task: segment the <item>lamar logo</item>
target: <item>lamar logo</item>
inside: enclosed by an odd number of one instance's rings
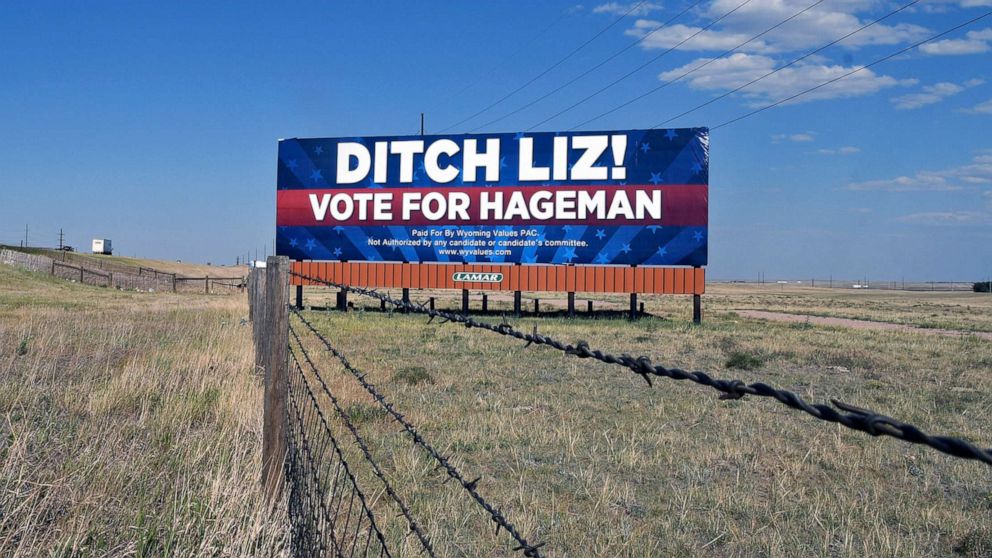
[[[458,282],[469,282],[492,283],[501,283],[504,277],[502,273],[490,272],[455,272],[452,276],[453,281]]]

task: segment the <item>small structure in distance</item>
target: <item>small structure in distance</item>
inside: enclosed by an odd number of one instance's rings
[[[112,255],[112,243],[110,239],[92,239],[92,254]]]

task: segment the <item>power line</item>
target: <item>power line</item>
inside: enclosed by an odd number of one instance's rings
[[[521,43],[520,47],[511,52],[505,59],[512,61],[516,60],[517,55],[565,18],[570,13],[566,10],[561,12],[559,17],[525,42]],[[488,74],[478,78],[468,85],[464,87],[452,96],[458,97],[488,78]]]
[[[510,97],[522,90],[565,62],[608,30],[617,24],[630,14],[641,6],[647,0],[641,0],[622,15],[609,24],[583,43],[533,78],[477,112],[441,130],[440,133],[445,132],[475,118],[501,103]]]
[[[693,108],[653,126],[651,128],[658,128],[672,121],[694,112],[744,89],[803,60],[839,43],[848,38],[917,4],[921,0],[913,0],[847,34],[789,62],[745,84],[698,105]]]
[[[671,80],[666,81],[659,85],[611,109],[585,121],[569,129],[574,130],[619,110],[631,104],[657,92],[716,61],[725,57],[787,23],[819,5],[827,0],[817,0],[817,1],[789,17],[768,28],[756,35],[715,57],[711,58]]]
[[[554,89],[532,101],[504,115],[479,126],[472,130],[473,132],[496,123],[516,114],[526,109],[558,92],[586,76],[635,46],[640,44],[653,34],[674,21],[706,0],[696,0],[696,1],[671,18],[655,27],[639,39],[629,44],[618,51],[598,64],[594,66],[562,85]]]
[[[992,15],[992,10],[949,29],[878,59],[872,62],[810,88],[760,108],[756,109],[711,128],[713,130],[721,128],[782,104],[831,84],[863,70],[867,69],[907,52],[929,42],[944,36]]]
[[[530,131],[570,111],[617,84],[643,69],[676,49],[700,34],[706,31],[724,19],[751,2],[753,0],[746,0],[727,12],[681,41],[677,44],[651,59],[602,88],[560,111],[536,124],[525,130]]]

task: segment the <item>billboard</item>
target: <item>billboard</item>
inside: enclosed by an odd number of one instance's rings
[[[277,253],[295,260],[571,264],[677,265],[700,266],[707,264],[708,176],[708,129],[690,129],[480,134],[464,135],[286,139],[279,142],[277,182]]]

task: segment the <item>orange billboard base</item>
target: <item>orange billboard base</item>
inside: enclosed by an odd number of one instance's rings
[[[451,289],[506,291],[663,294],[703,295],[705,288],[705,272],[704,268],[582,265],[539,265],[440,263],[409,263],[292,261],[291,285],[319,287],[320,283],[304,279],[295,274],[349,286],[373,288]]]

